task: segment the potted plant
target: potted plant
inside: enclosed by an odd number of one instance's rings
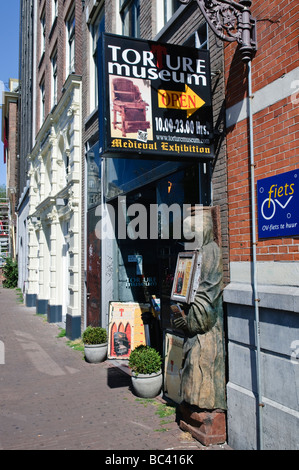
[[[162,386],[163,379],[161,366],[162,362],[162,359],[158,351],[148,346],[140,345],[133,350],[130,355],[128,364],[131,369],[131,377],[133,389],[139,397],[146,398],[154,398],[160,393]]]
[[[84,345],[85,358],[87,362],[94,363],[102,362],[106,358],[108,346],[107,339],[107,330],[101,327],[88,326],[83,333],[82,338]]]

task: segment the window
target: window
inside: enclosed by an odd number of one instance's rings
[[[164,22],[167,23],[167,22],[179,7],[182,5],[179,0],[164,0]]]
[[[140,0],[120,0],[120,13],[122,21],[123,29],[122,33],[126,36],[136,37],[140,37]]]
[[[69,74],[73,73],[75,70],[75,11],[73,11],[73,12],[70,16],[66,24],[67,30],[67,51],[66,55],[67,61],[67,69]]]
[[[53,108],[57,103],[57,51],[55,51],[51,58],[52,70],[52,78],[51,97],[51,104]]]
[[[58,15],[58,0],[52,0],[52,24],[53,24]]]
[[[45,84],[44,80],[43,80],[40,85],[40,124],[41,126],[45,118]]]
[[[157,0],[156,12],[157,20],[157,34],[171,18],[174,14],[182,5],[179,0]]]
[[[43,11],[43,12],[40,19],[41,31],[41,57],[45,51],[45,38],[46,34],[45,27],[45,11]]]
[[[101,171],[101,161],[99,153],[99,144],[98,142],[88,150],[86,154],[87,170],[88,187],[87,188],[87,198],[88,210],[95,205],[99,204],[101,199],[101,181],[100,177]]]
[[[94,21],[92,22],[90,32],[91,30],[91,41],[92,39],[91,50],[92,54],[91,61],[91,75],[90,84],[91,90],[90,88],[91,94],[91,106],[94,110],[98,105],[98,46],[98,42],[101,32],[104,32],[105,28],[105,23],[104,10],[102,9],[96,17]]]
[[[203,23],[203,24],[199,26],[198,30],[196,31],[191,35],[189,37],[183,44],[184,46],[199,49],[208,49],[208,27],[207,23]]]

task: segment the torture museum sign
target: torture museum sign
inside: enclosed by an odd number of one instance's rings
[[[103,73],[99,81],[100,97],[104,96],[103,103],[99,101],[100,119],[100,137],[103,156],[118,157],[132,157],[161,158],[181,160],[198,158],[207,160],[213,158],[213,126],[211,96],[209,51],[168,44],[163,44],[151,41],[139,40],[104,33],[99,47]]]

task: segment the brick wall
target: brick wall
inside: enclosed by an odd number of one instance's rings
[[[147,39],[151,39],[153,38],[153,34],[152,27],[153,18],[155,18],[154,12],[155,8],[155,2],[146,0],[141,0],[140,5],[140,9],[142,13],[140,17],[140,34],[142,38]]]
[[[68,75],[66,68],[66,45],[67,39],[66,22],[72,9],[75,8],[76,25],[75,34],[75,72],[78,76],[82,74],[82,34],[81,25],[82,3],[74,0],[58,0],[58,15],[54,23],[52,20],[52,4],[51,0],[43,0],[38,3],[37,14],[37,35],[36,54],[37,68],[36,93],[37,99],[36,103],[37,121],[36,133],[40,128],[42,123],[40,121],[40,85],[43,79],[45,84],[45,117],[51,112],[52,105],[51,100],[51,90],[52,68],[51,59],[56,49],[57,51],[57,103],[61,97],[63,92],[63,86]],[[45,51],[43,55],[41,48],[42,41],[41,38],[41,18],[44,11],[46,16]]]
[[[8,141],[8,149],[7,172],[7,179],[6,184],[7,188],[13,188],[18,189],[18,163],[17,159],[18,147],[18,108],[17,99],[9,101],[8,120],[9,124]],[[14,207],[12,207],[13,215],[14,213]]]
[[[90,49],[90,36],[89,27],[86,21],[86,10],[90,12],[92,9],[94,1],[90,0],[86,0],[85,8],[82,20],[82,35],[84,47],[83,46],[82,59],[83,63],[82,72],[82,134],[82,183],[81,187],[82,201],[82,207],[81,224],[82,234],[85,234],[86,220],[85,208],[86,200],[85,194],[86,190],[85,181],[86,177],[85,166],[85,150],[86,144],[97,130],[98,125],[97,114],[96,112],[93,120],[87,119],[90,115],[90,107],[89,103],[90,89],[89,85],[90,81],[90,69],[89,65]],[[86,299],[84,294],[85,292],[85,276],[81,275],[81,290],[82,294],[81,299],[81,331],[84,331],[85,324],[84,323],[85,320],[84,315]],[[83,255],[81,258],[81,271],[83,275],[85,271],[86,241],[84,236],[82,236],[81,243],[81,251]]]
[[[224,93],[223,45],[222,41],[218,40],[209,28],[208,30],[209,38],[209,45],[212,76],[212,96],[213,114],[215,134],[215,159],[212,166],[212,204],[220,206],[221,235],[224,273],[223,277],[225,286],[229,281],[229,246],[228,223],[227,175],[226,147],[224,130],[225,116]],[[199,10],[195,2],[192,2],[181,15],[165,33],[158,40],[162,42],[169,42],[175,44],[182,44],[204,23],[204,19]]]
[[[4,100],[3,111],[2,111],[7,119],[8,125],[7,133],[8,139],[8,150],[6,164],[6,179],[7,197],[9,200],[9,252],[10,256],[15,257],[16,223],[16,214],[15,210],[16,206],[18,190],[19,160],[17,156],[18,152],[18,93],[4,93]]]
[[[258,50],[252,62],[252,82],[253,94],[287,74],[299,66],[295,10],[298,18],[298,8],[296,4],[285,1],[267,1],[255,0],[251,10],[253,15],[257,20],[257,32]],[[271,104],[253,115],[253,129],[255,168],[255,179],[260,179],[296,169],[299,163],[298,156],[298,108],[291,102],[291,96],[279,100],[274,96]],[[230,254],[230,261],[249,261],[251,257],[251,239],[250,172],[248,146],[248,121],[244,119],[227,129],[228,181]],[[241,62],[239,53],[235,44],[225,45],[226,81],[226,104],[227,108],[239,102],[247,96],[247,67]],[[292,261],[299,260],[299,237],[291,238],[275,238],[257,241],[257,261]]]
[[[20,47],[19,76],[21,79],[19,83],[19,122],[22,122],[19,132],[19,146],[18,150],[19,156],[19,177],[17,199],[19,199],[27,183],[28,162],[26,158],[32,148],[32,137],[34,124],[33,121],[33,111],[35,104],[32,96],[33,92],[33,57],[34,29],[33,3],[28,0],[22,0],[20,7],[20,32],[21,36],[20,43]]]
[[[110,32],[111,33],[115,32],[115,27],[116,9],[119,5],[119,2],[115,2],[112,0],[105,0],[105,28],[106,32]]]
[[[263,87],[278,78],[289,72],[299,65],[298,50],[298,30],[296,24],[298,21],[298,5],[294,2],[276,0],[270,1],[254,0],[251,8],[252,16],[256,18],[257,22],[257,40],[258,50],[253,60],[253,76],[252,78],[254,91]],[[246,80],[246,66],[241,62],[240,55],[236,47],[235,43],[225,43],[225,54],[227,89],[226,101],[228,107],[240,101],[246,92],[247,87]]]

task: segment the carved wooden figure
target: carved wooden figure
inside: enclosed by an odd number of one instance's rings
[[[195,413],[199,421],[196,432],[202,437],[201,441],[205,444],[216,443],[208,438],[203,431],[204,422],[208,420],[209,424],[214,420],[222,422],[220,434],[215,439],[223,442],[225,438],[225,415],[223,411],[226,410],[224,338],[223,325],[222,289],[222,280],[223,272],[221,251],[219,245],[214,241],[213,220],[210,208],[203,208],[203,227],[195,227],[196,239],[201,240],[202,246],[197,246],[202,254],[202,262],[200,279],[194,301],[188,306],[184,306],[185,316],[174,320],[175,326],[184,330],[185,336],[181,382],[181,394],[183,401],[181,409],[186,420],[186,412],[188,417],[192,416],[192,427],[196,428],[194,414]],[[215,430],[211,429],[207,434],[215,434]],[[185,223],[192,223],[192,216]]]

